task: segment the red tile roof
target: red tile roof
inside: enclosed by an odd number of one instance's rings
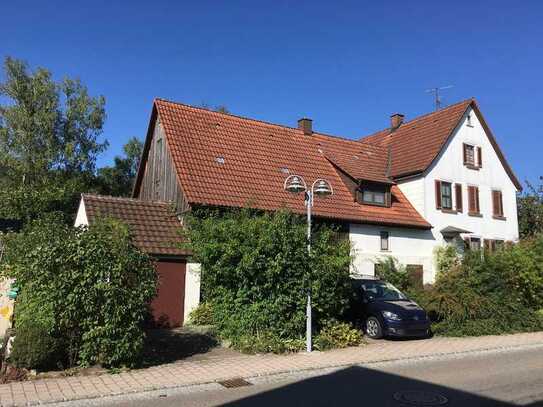
[[[276,210],[283,207],[299,213],[304,213],[303,197],[284,192],[283,183],[288,174],[302,175],[308,183],[318,178],[325,178],[333,185],[334,193],[331,197],[316,200],[314,210],[315,216],[365,223],[373,223],[426,228],[431,227],[413,207],[397,187],[392,187],[392,204],[390,208],[359,204],[354,201],[352,193],[330,161],[338,161],[337,165],[355,179],[367,177],[373,180],[388,181],[386,174],[387,160],[385,148],[317,133],[306,137],[301,130],[221,113],[159,99],[155,101],[155,111],[163,127],[182,189],[189,204],[220,206],[250,206],[266,210]],[[355,160],[359,160],[363,164],[358,168]]]
[[[436,111],[416,118],[403,124],[395,130],[386,129],[361,139],[360,142],[367,144],[375,144],[390,150],[390,177],[399,178],[403,176],[420,173],[426,170],[436,158],[451,136],[468,108],[473,108],[506,171],[517,188],[522,189],[521,185],[507,162],[492,133],[480,111],[475,99],[469,99]]]
[[[133,236],[134,244],[143,251],[153,255],[182,256],[190,254],[188,250],[179,248],[183,241],[181,233],[182,226],[172,210],[170,202],[148,201],[136,199],[87,194],[83,194],[82,198],[84,202],[87,217],[90,225],[99,218],[115,218],[128,225]]]

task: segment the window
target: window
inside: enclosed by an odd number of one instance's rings
[[[464,165],[468,166],[475,167],[475,147],[472,145],[467,144],[463,144],[463,159]]]
[[[467,119],[467,126],[472,127],[473,127],[472,119],[472,115],[470,114],[468,114]]]
[[[485,251],[492,252],[494,252],[501,249],[504,245],[504,241],[499,239],[485,239],[484,242],[484,247]]]
[[[482,168],[482,149],[481,147],[477,147],[477,164],[479,168]]]
[[[463,210],[463,204],[462,189],[462,185],[460,184],[455,184],[455,195],[456,211],[461,213]]]
[[[390,186],[385,184],[373,182],[364,182],[356,191],[356,201],[360,203],[365,204],[380,206],[385,206],[387,207],[391,205],[391,199]]]
[[[479,198],[479,191],[478,187],[474,186],[468,186],[468,213],[471,215],[479,215],[480,213]]]
[[[389,232],[385,231],[381,231],[380,234],[380,250],[383,251],[388,251],[389,249]]]
[[[386,201],[385,200],[385,192],[381,191],[364,190],[362,194],[362,199],[364,203],[374,204],[381,205],[385,205]]]
[[[448,182],[441,182],[441,194],[442,208],[445,209],[452,209],[452,184]]]
[[[469,240],[469,246],[470,250],[480,250],[481,248],[481,240],[480,238],[472,237]]]
[[[502,192],[498,190],[492,190],[492,198],[493,216],[496,218],[502,218],[504,217],[503,204]]]
[[[452,183],[448,182],[436,180],[435,182],[436,190],[436,209],[452,210]]]

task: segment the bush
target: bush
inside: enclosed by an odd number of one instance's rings
[[[496,334],[543,330],[542,320],[537,313],[542,306],[543,280],[543,238],[530,241],[526,241],[516,245],[506,247],[494,253],[467,252],[461,261],[446,271],[439,274],[433,287],[422,295],[423,305],[434,316],[437,323],[433,328],[435,333],[452,336]]]
[[[27,326],[21,327],[16,330],[16,334],[9,360],[16,366],[20,368],[46,370],[50,370],[62,367],[65,362],[65,354],[62,341],[52,336],[51,333],[39,325]]]
[[[350,286],[349,279],[350,245],[347,240],[338,239],[338,231],[333,227],[317,224],[314,229],[311,255],[307,253],[306,224],[304,218],[285,212],[265,213],[244,209],[220,212],[206,211],[195,212],[187,221],[191,246],[196,259],[201,263],[202,277],[202,295],[213,308],[213,320],[221,337],[230,341],[239,349],[252,349],[273,351],[290,347],[283,344],[300,339],[305,333],[305,313],[307,292],[310,284],[312,291],[313,319],[317,331],[321,321],[340,317],[347,305]]]
[[[395,257],[391,256],[383,256],[378,258],[376,262],[376,277],[388,282],[397,287],[398,289],[403,290],[407,289],[409,285],[409,276],[406,267],[399,262]]]
[[[300,338],[288,339],[284,339],[269,331],[254,335],[241,335],[236,337],[232,343],[233,347],[242,352],[251,354],[260,353],[275,353],[277,354],[297,352],[305,348],[306,344],[305,339]]]
[[[436,275],[439,275],[451,269],[456,266],[460,264],[460,257],[457,249],[454,245],[450,244],[446,244],[445,246],[439,246],[434,249],[434,253],[436,266]]]
[[[213,309],[211,304],[207,302],[202,302],[190,313],[189,320],[191,324],[198,325],[213,325],[214,322],[213,317]]]
[[[30,223],[19,235],[11,235],[6,241],[6,252],[5,261],[2,265],[4,275],[16,279],[22,300],[17,300],[14,317],[16,329],[25,330],[34,325],[41,325],[64,345],[68,358],[68,367],[101,364],[107,366],[132,366],[138,363],[143,346],[144,334],[142,325],[147,305],[156,294],[156,274],[151,259],[132,244],[129,229],[118,221],[108,220],[97,223],[89,228],[72,228],[58,221],[48,219]],[[48,309],[47,313],[36,313],[40,306]]]
[[[335,321],[325,324],[315,339],[315,348],[316,348],[322,351],[334,348],[344,348],[352,346],[359,346],[362,342],[362,335],[361,331],[352,327],[348,323]]]

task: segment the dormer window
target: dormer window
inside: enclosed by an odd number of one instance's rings
[[[362,199],[364,203],[383,205],[385,204],[385,192],[368,190],[367,189],[363,191]]]
[[[359,203],[371,205],[384,206],[390,206],[390,187],[386,185],[369,183],[367,184],[362,184],[360,188],[357,192],[357,200]]]

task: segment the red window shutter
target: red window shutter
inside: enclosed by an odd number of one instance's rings
[[[479,196],[479,191],[478,187],[474,187],[475,200],[476,206],[476,213],[480,213]]]
[[[474,203],[473,192],[473,188],[472,186],[468,186],[468,211],[469,213],[473,213],[474,211]]]
[[[499,191],[492,190],[492,202],[493,212],[493,216],[500,216],[499,199]]]
[[[440,209],[442,208],[441,197],[441,181],[437,180],[435,180],[435,193],[436,205],[436,209]]]
[[[463,164],[466,165],[467,163],[467,146],[464,142],[463,147]]]
[[[482,149],[481,147],[477,147],[477,157],[478,167],[481,168],[482,168]]]
[[[502,217],[503,215],[503,205],[502,192],[500,191],[492,191],[493,207],[493,215],[496,216]]]
[[[463,210],[463,204],[462,189],[462,185],[460,184],[455,184],[455,191],[456,205],[456,209],[458,212],[462,212]]]

